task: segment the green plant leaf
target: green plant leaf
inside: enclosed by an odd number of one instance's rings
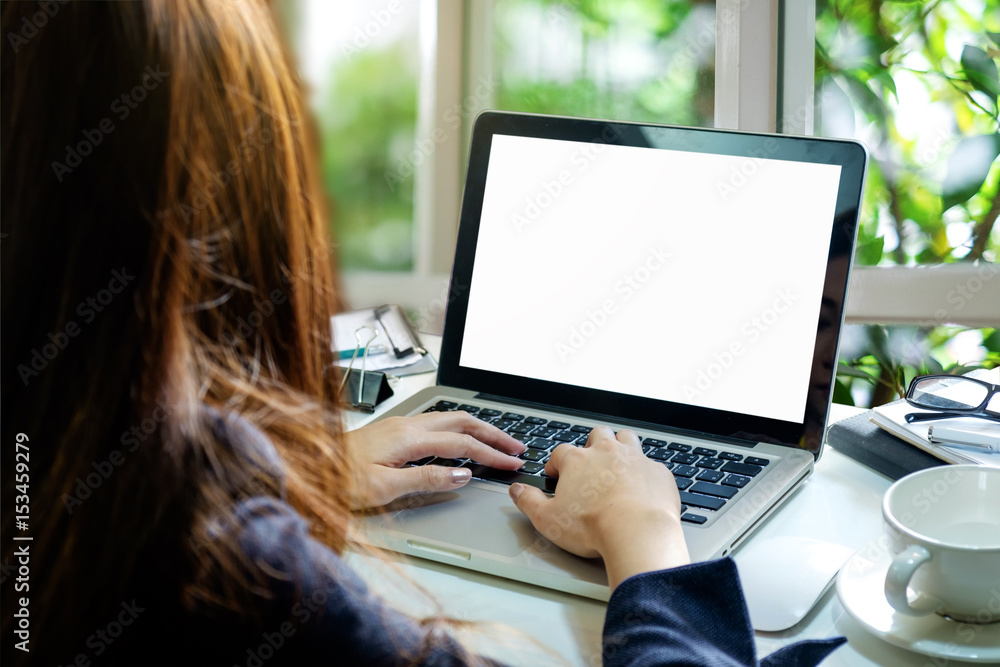
[[[848,386],[838,378],[835,382],[833,390],[832,400],[834,403],[853,406],[855,403],[852,395]]]
[[[859,265],[870,266],[875,266],[881,261],[884,251],[884,245],[885,241],[884,237],[880,236],[858,242],[856,253],[856,260]]]
[[[972,45],[966,45],[963,49],[961,56],[961,65],[966,78],[973,87],[991,98],[995,105],[1000,92],[1000,80],[995,62],[984,50]]]
[[[884,88],[889,93],[891,93],[897,104],[899,102],[896,85],[894,79],[887,69],[880,68],[871,73],[871,78],[877,80]]]
[[[850,377],[863,379],[869,382],[873,382],[875,378],[869,373],[841,362],[837,370],[837,375],[840,376]]]
[[[1000,329],[995,329],[986,336],[986,331],[990,330],[984,330],[983,345],[989,350],[1000,351]]]
[[[1000,152],[1000,134],[988,134],[963,138],[957,145],[948,160],[946,177],[942,187],[942,212],[957,204],[967,201],[981,189],[992,164]]]
[[[884,101],[874,92],[870,86],[855,73],[844,72],[842,77],[851,101],[865,113],[869,120],[874,120],[883,128],[886,123],[886,109]]]
[[[993,42],[997,47],[1000,47],[1000,33],[988,31],[987,30],[986,34]]]

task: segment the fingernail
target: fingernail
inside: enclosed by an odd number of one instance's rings
[[[467,468],[452,468],[450,472],[451,474],[451,480],[454,485],[462,485],[468,482],[471,478],[471,470]]]
[[[509,493],[511,497],[514,501],[516,503],[519,497],[524,491],[524,485],[520,483],[513,483],[509,488]]]

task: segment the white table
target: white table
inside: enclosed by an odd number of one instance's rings
[[[399,573],[428,590],[447,615],[459,619],[506,624],[534,638],[573,665],[601,665],[601,634],[605,611],[604,603],[415,558],[402,557],[395,572],[379,560],[353,553],[347,557],[376,590],[403,607],[421,613],[433,612],[433,603],[401,598],[400,591],[412,590],[412,584],[400,583]],[[827,446],[812,475],[791,500],[770,517],[749,541],[786,535],[819,538],[857,549],[881,535],[880,501],[892,481]],[[870,634],[845,612],[832,588],[807,617],[791,630],[779,633],[756,633],[758,656],[763,656],[784,645],[802,639],[847,636],[848,644],[836,650],[823,665],[937,665],[941,661],[896,647]],[[515,637],[504,648],[483,644],[483,651],[514,664],[555,664],[524,639]],[[394,386],[395,395],[378,407],[377,416],[415,392],[434,383],[434,373],[400,378]],[[859,409],[835,404],[833,416],[835,421],[857,413]],[[346,423],[350,429],[359,426],[373,417],[349,412]],[[423,340],[435,355],[441,338],[426,335]],[[516,650],[526,645],[525,654]]]

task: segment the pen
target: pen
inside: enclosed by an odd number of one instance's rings
[[[928,439],[933,443],[967,448],[981,451],[994,452],[1000,451],[1000,436],[996,436],[966,431],[958,429],[940,426],[932,426],[928,431]]]
[[[368,351],[368,355],[374,355],[383,354],[388,351],[386,345],[372,345]],[[338,360],[349,359],[354,355],[355,351],[353,348],[348,350],[343,350],[336,352],[337,358]],[[357,351],[362,356],[365,352],[365,348],[361,348]]]

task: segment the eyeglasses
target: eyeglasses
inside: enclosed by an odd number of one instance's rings
[[[946,375],[929,375],[914,377],[904,398],[909,404],[922,409],[936,411],[932,413],[911,413],[904,416],[908,423],[957,417],[976,417],[1000,421],[1000,412],[995,408],[990,410],[991,399],[1000,393],[1000,386],[970,377]]]

